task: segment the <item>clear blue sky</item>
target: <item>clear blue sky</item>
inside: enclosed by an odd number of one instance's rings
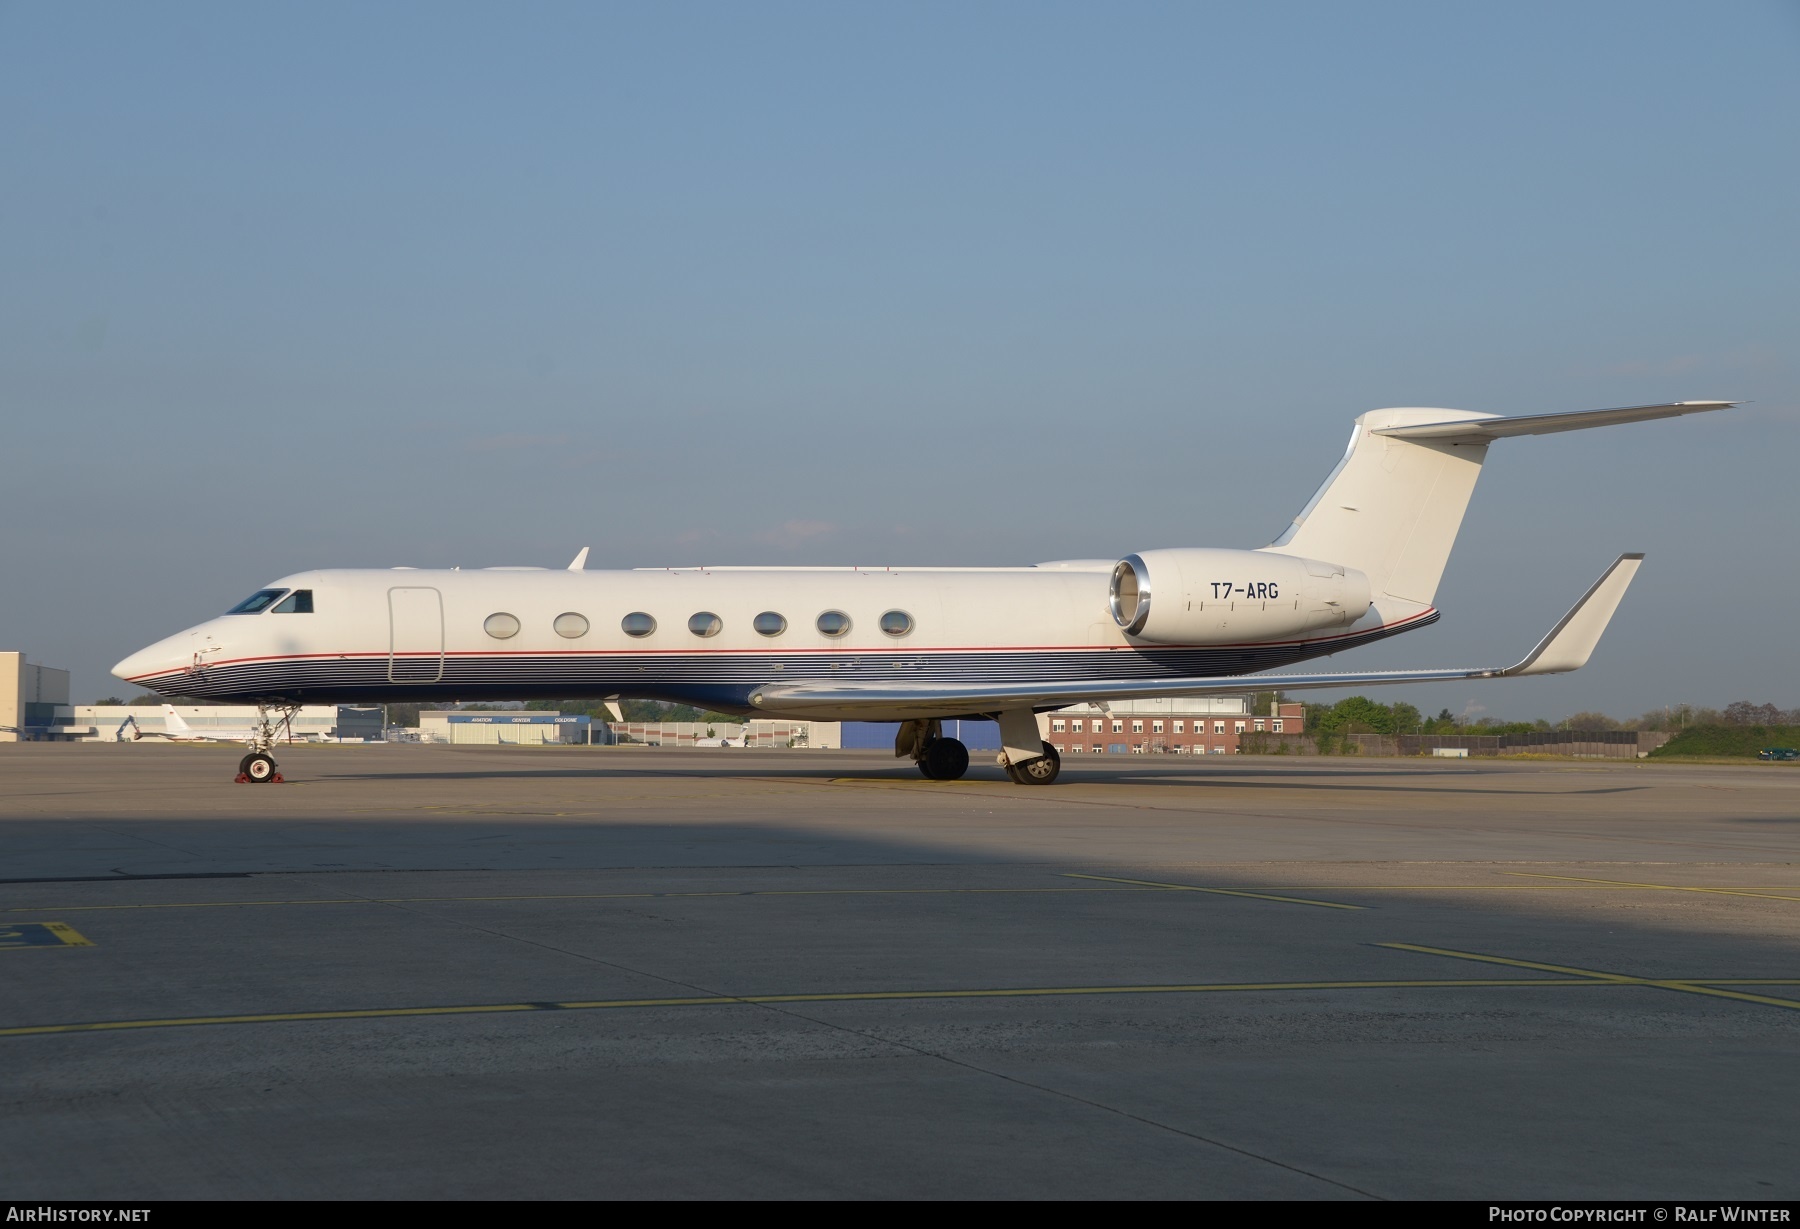
[[[75,670],[77,700],[115,692],[110,663],[288,571],[323,565],[562,564],[584,544],[598,566],[707,562],[1019,563],[1181,544],[1256,546],[1270,541],[1331,466],[1355,413],[1391,404],[1521,413],[1718,396],[1756,402],[1730,415],[1497,445],[1439,597],[1440,626],[1340,660],[1342,668],[1493,663],[1522,650],[1620,549],[1646,549],[1647,567],[1592,667],[1572,677],[1409,693],[1416,703],[1526,717],[1748,698],[1800,705],[1794,463],[1800,439],[1800,6],[1633,2],[1565,4],[308,4],[0,5],[0,645]]]

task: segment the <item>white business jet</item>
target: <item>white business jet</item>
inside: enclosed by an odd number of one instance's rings
[[[700,567],[588,572],[585,549],[568,569],[322,570],[282,577],[223,615],[136,652],[113,669],[125,681],[164,694],[256,702],[263,716],[241,774],[254,782],[274,779],[275,714],[305,703],[639,696],[767,717],[901,722],[896,748],[931,779],[957,779],[967,770],[967,748],[940,733],[942,719],[983,716],[999,722],[1005,770],[1021,785],[1056,781],[1060,757],[1039,735],[1035,713],[1079,703],[1135,698],[1514,677],[1576,670],[1587,661],[1643,558],[1622,554],[1529,654],[1509,667],[1336,674],[1264,673],[1426,626],[1440,617],[1432,601],[1487,451],[1494,440],[1727,409],[1733,402],[1697,401],[1517,418],[1448,409],[1390,408],[1360,415],[1344,457],[1283,535],[1263,549],[1166,548],[1105,560],[1065,560],[1018,568]]]

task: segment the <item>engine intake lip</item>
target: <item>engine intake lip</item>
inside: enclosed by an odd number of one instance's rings
[[[1129,634],[1137,635],[1146,626],[1151,610],[1152,592],[1148,568],[1140,556],[1134,554],[1126,557],[1115,566],[1109,586],[1109,602],[1111,613],[1116,623]]]

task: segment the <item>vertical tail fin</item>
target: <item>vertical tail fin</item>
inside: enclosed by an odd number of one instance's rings
[[[1342,564],[1368,575],[1372,591],[1430,606],[1486,455],[1487,439],[1417,441],[1377,435],[1379,428],[1492,417],[1461,411],[1414,408],[1373,411],[1357,418],[1355,432],[1343,459],[1285,533],[1267,550]]]
[[[1696,401],[1594,411],[1509,417],[1466,411],[1424,408],[1383,409],[1360,415],[1345,457],[1282,536],[1264,550],[1345,565],[1366,573],[1375,594],[1431,605],[1491,441],[1512,436],[1550,433],[1725,409],[1734,402]]]
[[[166,733],[173,735],[186,735],[192,733],[192,729],[179,714],[173,704],[166,704],[162,707]]]

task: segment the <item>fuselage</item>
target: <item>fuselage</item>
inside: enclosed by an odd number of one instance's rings
[[[1346,625],[1299,635],[1266,633],[1291,626],[1300,594],[1255,587],[1256,552],[1244,551],[1242,593],[1214,603],[1207,632],[1193,643],[1152,643],[1126,632],[1108,605],[1113,561],[1089,560],[1000,569],[850,568],[686,568],[659,570],[321,570],[290,575],[270,584],[257,611],[219,616],[146,648],[115,666],[116,675],[155,692],[220,700],[300,702],[442,701],[626,696],[676,701],[747,713],[751,691],[773,682],[985,683],[1198,678],[1250,673],[1317,658],[1433,622],[1435,608],[1384,597]]]

